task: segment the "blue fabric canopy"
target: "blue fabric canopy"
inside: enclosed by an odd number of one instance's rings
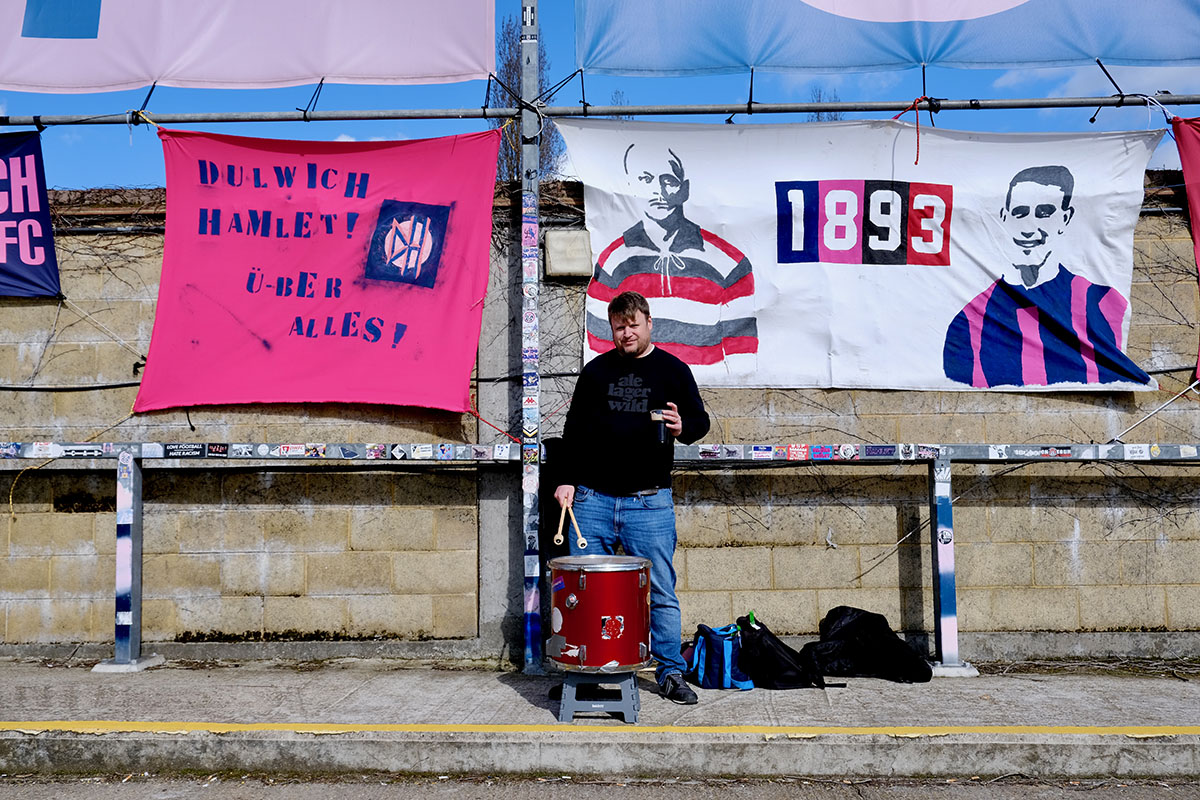
[[[667,76],[744,72],[748,70],[833,72],[905,69],[924,64],[963,68],[1045,67],[1103,63],[1123,65],[1200,65],[1200,3],[1190,0],[863,0],[576,0],[576,65],[596,74]]]

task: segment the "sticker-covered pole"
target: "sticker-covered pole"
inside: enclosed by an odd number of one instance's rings
[[[533,107],[539,92],[539,49],[537,0],[522,0],[522,17],[520,50],[522,107],[520,116],[521,150],[521,253],[522,277],[519,296],[515,300],[521,308],[522,332],[522,525],[524,578],[523,587],[524,611],[524,672],[533,674],[542,673],[542,637],[540,611],[539,500],[540,475],[539,470],[540,442],[539,335],[538,297],[539,293],[539,201],[541,120]]]
[[[939,458],[930,463],[930,514],[932,542],[932,565],[934,572],[934,598],[936,659],[942,666],[959,667],[958,630],[954,552],[954,538],[951,487],[951,463],[949,459]]]
[[[139,445],[118,452],[117,465],[115,572],[114,596],[115,612],[115,639],[114,658],[97,664],[92,670],[98,672],[135,672],[162,662],[162,657],[141,658],[142,543],[143,537],[142,512],[142,470]]]

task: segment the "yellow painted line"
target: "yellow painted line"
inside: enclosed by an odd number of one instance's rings
[[[290,723],[231,723],[163,721],[65,720],[0,721],[0,731],[36,733],[56,731],[82,733],[192,733],[288,732],[318,734],[385,733],[572,733],[679,734],[747,734],[810,737],[828,735],[918,737],[960,734],[1087,735],[1140,737],[1159,737],[1200,735],[1200,725],[1174,726],[997,725],[967,726],[771,726],[757,725],[705,726],[629,726],[574,724],[374,724]]]

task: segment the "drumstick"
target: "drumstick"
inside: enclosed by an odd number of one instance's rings
[[[560,545],[564,542],[562,532],[568,506],[562,505],[560,513],[560,518],[557,531],[553,541],[555,545]]]
[[[567,510],[570,515],[572,523],[575,528],[577,538],[576,545],[579,549],[586,549],[587,545],[587,541],[583,536],[579,527],[572,508],[568,505]]]

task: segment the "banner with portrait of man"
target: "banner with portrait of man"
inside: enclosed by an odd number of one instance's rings
[[[621,291],[637,290],[650,300],[654,342],[688,362],[701,385],[942,390],[1151,390],[1158,384],[1127,352],[1134,229],[1143,197],[1143,171],[1163,132],[993,134],[922,128],[894,121],[739,126],[566,120],[557,123],[569,147],[569,171],[583,180],[594,271],[587,290],[584,360],[613,348],[605,306]]]

